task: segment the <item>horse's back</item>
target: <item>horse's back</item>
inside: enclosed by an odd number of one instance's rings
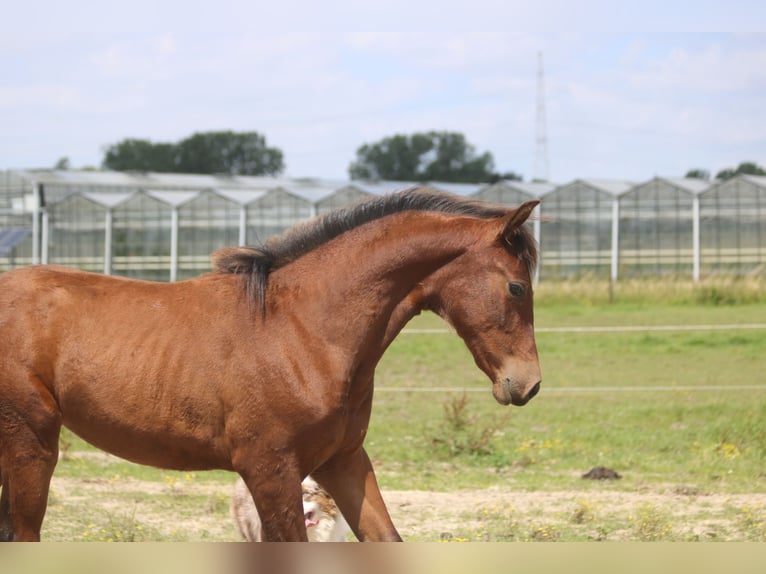
[[[0,328],[3,334],[3,341],[0,346],[11,345],[18,351],[29,349],[29,345],[40,339],[45,339],[48,344],[55,343],[50,338],[60,333],[74,332],[80,319],[89,314],[100,312],[97,293],[105,294],[108,290],[107,284],[115,279],[66,267],[42,265],[17,269],[0,275]],[[20,336],[25,344],[21,345]]]
[[[220,321],[227,328],[226,317],[214,322],[213,317],[229,299],[219,280],[192,280],[172,284],[119,278],[57,267],[40,266],[21,269],[0,276],[0,399],[37,395],[49,397],[61,415],[63,424],[93,445],[128,459],[147,464],[178,468],[228,468],[222,426],[221,389],[227,382],[221,357]],[[143,439],[148,420],[158,432],[146,449]],[[199,467],[187,462],[194,451]]]
[[[77,276],[77,271],[62,267],[34,266],[14,270],[0,275],[0,330],[2,334],[0,341],[0,347],[11,345],[19,350],[17,336],[23,331],[26,342],[37,331],[45,330],[45,320],[55,313],[56,299],[60,296],[55,285],[69,282],[68,278]]]
[[[232,306],[231,286],[226,285],[224,276],[209,276],[176,283],[165,283],[107,276],[59,266],[33,266],[0,274],[0,353],[30,365],[47,359],[52,365],[40,365],[61,373],[84,373],[97,367],[117,378],[129,376],[145,367],[160,372],[151,364],[163,362],[182,365],[190,358],[197,356],[206,342],[216,341],[220,331],[232,330],[225,311]]]
[[[4,316],[26,310],[31,307],[43,302],[47,308],[58,299],[63,301],[77,290],[81,295],[83,291],[103,283],[105,279],[114,281],[118,279],[62,266],[48,265],[40,265],[21,268],[0,274],[0,315]]]

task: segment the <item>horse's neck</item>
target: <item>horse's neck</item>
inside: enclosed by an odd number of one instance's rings
[[[399,333],[412,318],[420,313],[425,308],[425,292],[420,286],[416,286],[394,309],[389,320],[382,342],[381,353],[385,351]]]
[[[482,225],[475,219],[439,213],[420,212],[399,214],[355,229],[323,245],[275,273],[274,294],[311,282],[313,289],[300,288],[301,295],[289,297],[291,310],[300,313],[302,309],[310,309],[307,320],[321,321],[321,332],[332,334],[336,329],[347,340],[355,340],[369,352],[374,345],[380,354],[401,329],[420,309],[421,301],[414,298],[405,299],[419,282],[466,251],[477,239],[475,226]]]

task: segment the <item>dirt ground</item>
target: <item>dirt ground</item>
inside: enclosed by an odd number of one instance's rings
[[[610,522],[632,524],[643,509],[652,509],[663,523],[681,525],[687,539],[696,535],[705,540],[713,532],[731,532],[735,527],[737,509],[766,508],[766,494],[704,494],[682,490],[665,492],[583,491],[519,492],[493,488],[483,490],[442,493],[411,491],[392,491],[384,494],[392,517],[403,535],[421,535],[433,530],[437,524],[443,539],[451,539],[465,532],[481,532],[484,527],[482,517],[488,515],[496,519],[504,513],[508,516],[507,520],[521,527],[521,540],[535,528],[560,528],[562,524],[593,522],[594,539],[598,538],[598,523]],[[604,539],[619,540],[630,540],[635,538],[628,529],[616,526],[609,535],[604,534]]]
[[[384,491],[384,496],[393,519],[403,538],[415,540],[518,540],[541,539],[535,532],[542,533],[542,539],[559,540],[585,539],[626,541],[643,535],[639,521],[650,522],[648,536],[657,535],[659,539],[710,540],[753,540],[765,535],[751,536],[747,529],[764,532],[763,519],[766,508],[766,493],[732,494],[706,493],[679,486],[635,492],[611,489],[607,484],[601,483],[593,489],[570,491],[516,492],[498,487],[450,492],[404,491]],[[52,495],[43,533],[46,540],[88,540],[82,525],[99,527],[106,517],[130,515],[135,523],[153,531],[160,540],[182,539],[219,541],[238,540],[239,536],[227,512],[232,487],[218,483],[191,482],[174,484],[142,481],[130,478],[110,479],[53,478]],[[73,522],[73,515],[78,515],[79,522]]]

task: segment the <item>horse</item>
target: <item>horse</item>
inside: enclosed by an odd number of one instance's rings
[[[460,295],[466,290],[461,281],[479,276],[479,270],[463,266],[456,275],[454,266],[445,265],[416,286],[394,310],[381,343],[381,355],[409,321],[424,310],[429,310],[438,314],[465,336],[478,328],[464,323],[477,315],[462,307],[464,301]],[[374,522],[374,530],[369,526],[363,530],[371,540],[401,540],[382,499],[368,456],[362,447],[359,453],[363,463],[347,466],[349,474],[355,468],[364,469],[369,483],[363,497],[368,502],[366,514],[369,522]],[[236,482],[232,505],[234,517],[240,531],[247,540],[259,540],[261,523],[244,481],[240,478]],[[484,217],[499,217],[507,213],[507,208],[497,208],[488,203],[479,214]],[[519,253],[524,255],[529,274],[533,274],[536,256],[519,246]],[[364,388],[372,387],[374,383],[371,379],[355,381],[353,385]],[[522,205],[520,213],[533,209],[534,203]],[[353,482],[361,485],[365,480],[360,478]],[[306,489],[304,488],[304,511],[306,506]],[[482,265],[481,261],[473,260],[473,265]],[[309,539],[312,540],[312,533],[309,529]]]
[[[39,540],[62,424],[98,448],[137,463],[178,470],[235,470],[246,482],[262,519],[264,540],[307,540],[299,484],[310,472],[332,496],[359,540],[401,540],[389,518],[363,445],[372,404],[373,373],[396,315],[416,305],[436,311],[452,324],[492,383],[492,393],[499,404],[523,405],[539,391],[541,375],[534,337],[531,266],[536,258],[534,240],[523,226],[537,202],[532,201],[512,210],[414,187],[317,218],[256,249],[232,248],[214,254],[215,271],[178,283],[159,283],[99,275],[55,266],[32,266],[0,275],[0,539]],[[425,289],[431,276],[445,278],[440,294]]]

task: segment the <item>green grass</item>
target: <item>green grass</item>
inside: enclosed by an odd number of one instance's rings
[[[687,481],[734,492],[766,487],[766,390],[736,390],[738,386],[764,385],[763,373],[766,330],[630,332],[626,333],[538,333],[537,340],[544,382],[540,394],[524,408],[498,406],[490,394],[490,383],[474,365],[466,348],[454,334],[428,335],[404,334],[396,340],[381,362],[376,376],[377,392],[367,450],[377,460],[382,484],[398,488],[463,488],[492,485],[498,471],[506,474],[514,487],[544,489],[582,484],[571,479],[597,465],[614,467],[627,475],[620,487],[631,488],[641,479]],[[661,305],[649,308],[631,303],[582,308],[566,305],[540,305],[537,310],[537,327],[560,326],[658,325],[766,323],[766,305],[747,304],[733,307]],[[460,393],[392,392],[388,389],[426,388],[445,387],[476,389],[467,395],[466,417],[473,422],[451,439],[446,414]],[[472,453],[453,444],[492,429],[491,447]],[[410,328],[432,328],[440,326],[440,319],[427,315],[415,319]],[[434,461],[450,464],[434,473]]]
[[[443,492],[497,488],[530,493],[573,492],[568,503],[551,514],[544,508],[522,510],[506,503],[497,506],[481,504],[459,516],[465,525],[442,533],[440,525],[409,537],[416,540],[697,540],[765,540],[764,505],[738,503],[705,508],[704,495],[739,496],[766,492],[766,390],[737,388],[765,385],[766,329],[591,333],[546,333],[550,327],[646,325],[716,325],[766,323],[766,300],[762,283],[747,282],[697,286],[656,283],[629,284],[614,292],[609,304],[605,284],[581,282],[538,288],[536,310],[537,340],[544,383],[540,394],[524,408],[499,406],[492,397],[488,379],[478,370],[464,345],[455,334],[402,334],[385,354],[376,374],[376,394],[366,447],[374,463],[382,489]],[[54,474],[70,487],[54,492],[45,527],[48,540],[237,540],[237,535],[228,516],[228,497],[234,476],[225,472],[175,473],[105,457],[67,432],[62,437],[63,458]],[[600,496],[606,493],[672,493],[701,498],[699,513],[683,521],[656,502],[633,502],[619,509],[603,507]],[[594,466],[610,466],[624,477],[618,481],[585,481],[580,476]],[[443,328],[440,318],[426,314],[414,319],[409,328]],[[433,392],[417,390],[438,387],[452,390]]]

